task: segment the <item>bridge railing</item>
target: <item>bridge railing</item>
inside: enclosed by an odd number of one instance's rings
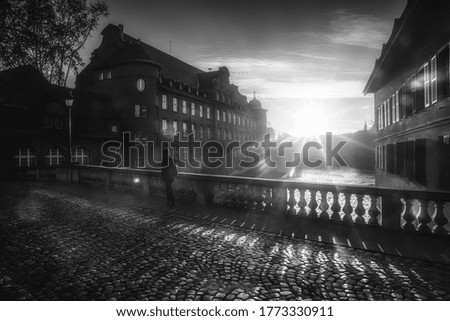
[[[376,187],[309,183],[287,180],[242,177],[185,173],[180,173],[174,185],[177,197],[189,198],[207,206],[218,206],[262,213],[269,215],[294,216],[302,219],[324,223],[350,225],[356,227],[371,227],[386,230],[401,230],[414,233],[448,235],[450,231],[450,193],[440,192],[400,190]],[[119,188],[136,189],[147,195],[164,192],[164,185],[159,171],[136,169],[114,169],[92,166],[75,166],[71,168],[57,169],[57,179],[64,181],[86,182]]]

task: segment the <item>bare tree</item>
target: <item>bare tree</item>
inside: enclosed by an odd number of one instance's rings
[[[86,0],[1,0],[0,5],[0,67],[5,68],[11,68],[23,65],[31,65],[37,68],[50,82],[60,85],[66,85],[68,77],[71,72],[77,73],[79,67],[84,66],[79,53],[92,31],[98,27],[99,19],[109,14],[106,4],[102,1],[95,2],[88,4]]]

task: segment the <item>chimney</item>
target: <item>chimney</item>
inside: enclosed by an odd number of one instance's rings
[[[124,41],[124,33],[123,35],[124,26],[121,24],[118,25],[119,31],[119,35],[121,40]]]

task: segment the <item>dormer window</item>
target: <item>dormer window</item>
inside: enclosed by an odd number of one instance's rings
[[[107,79],[111,79],[112,78],[112,74],[110,70],[108,71],[107,72],[106,77]]]
[[[143,92],[145,88],[145,80],[143,79],[138,79],[136,85],[137,89],[139,92]]]
[[[103,72],[100,72],[98,76],[98,80],[103,80],[104,78]]]

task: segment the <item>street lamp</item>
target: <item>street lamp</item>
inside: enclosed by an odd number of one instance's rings
[[[70,98],[67,98],[65,101],[66,106],[68,109],[68,121],[69,139],[69,163],[73,162],[72,161],[72,109],[73,103],[72,92],[70,92]]]

